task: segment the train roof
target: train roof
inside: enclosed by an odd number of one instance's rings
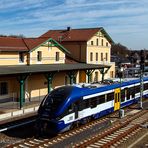
[[[110,90],[121,87],[125,87],[129,85],[135,84],[136,83],[140,83],[140,79],[136,78],[129,78],[121,79],[121,83],[120,84],[120,79],[118,78],[114,78],[116,79],[108,79],[104,81],[104,83],[99,82],[95,83],[87,84],[88,83],[84,84],[86,83],[78,84],[74,85],[75,87],[82,88],[78,90],[82,92],[81,94],[84,96],[84,95],[88,95],[92,93],[97,93],[105,91]],[[143,79],[144,81],[148,81],[148,77],[144,77]]]
[[[68,103],[70,105],[72,103],[80,99],[81,97],[97,93],[100,93],[105,91],[112,90],[116,88],[120,88],[120,86],[125,87],[129,85],[135,84],[136,83],[140,83],[140,79],[134,78],[127,79],[126,77],[126,79],[122,79],[122,83],[120,85],[119,80],[114,80],[115,82],[111,84],[104,83],[100,84],[102,83],[87,84],[83,83],[79,84],[75,84],[71,86],[68,86],[73,88],[73,89],[69,97],[63,102],[65,104],[63,104],[64,106],[57,111],[56,115],[59,115],[57,114],[62,113],[63,109],[68,107]],[[147,81],[148,81],[148,77],[146,77],[142,80]],[[63,86],[64,87],[66,88],[67,87]]]

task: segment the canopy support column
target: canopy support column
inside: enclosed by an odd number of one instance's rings
[[[76,71],[71,71],[67,72],[68,78],[69,76],[70,84],[76,83]]]
[[[46,73],[45,76],[47,80],[48,93],[50,93],[51,89],[52,83],[53,78],[56,72],[49,72],[51,73]]]
[[[105,67],[107,68],[103,68],[99,69],[99,70],[102,75],[102,83],[104,81],[104,77],[106,73],[107,73],[110,68],[111,67]]]
[[[90,78],[92,74],[95,70],[86,70],[85,72],[87,76],[87,80],[89,84],[90,82]]]
[[[20,110],[22,108],[25,101],[25,95],[24,90],[25,92],[24,84],[25,86],[25,81],[30,74],[20,74],[22,75],[18,76],[17,80],[19,81],[20,87],[20,95],[19,100]]]

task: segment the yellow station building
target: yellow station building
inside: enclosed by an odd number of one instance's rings
[[[72,29],[68,27],[66,30],[55,30],[49,31],[38,38],[26,38],[4,37],[0,37],[0,103],[8,101],[19,101],[22,108],[23,102],[28,102],[32,100],[38,99],[42,99],[50,90],[60,86],[74,83],[98,81],[107,78],[114,77],[115,73],[115,64],[110,62],[110,51],[112,40],[103,28],[77,29]]]
[[[89,64],[99,64],[110,65],[111,67],[105,76],[105,78],[111,78],[115,77],[115,63],[111,62],[111,45],[113,42],[113,41],[109,35],[107,33],[102,27],[98,28],[92,28],[76,29],[72,29],[69,27],[68,26],[66,30],[50,30],[41,36],[39,37],[42,38],[46,38],[51,37],[57,41],[61,44],[67,49],[71,52],[71,57],[78,61],[79,62],[81,62]],[[96,81],[100,81],[102,78],[102,76],[99,70],[95,70],[92,74],[90,78],[90,80],[91,82]],[[86,76],[85,72],[81,71],[80,74],[80,82],[86,82]]]

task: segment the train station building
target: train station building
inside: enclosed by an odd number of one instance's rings
[[[43,99],[45,95],[53,89],[62,85],[66,85],[76,83],[88,83],[101,80],[115,76],[115,64],[110,62],[110,56],[111,52],[110,49],[113,42],[110,36],[106,32],[103,28],[76,29],[72,29],[68,27],[66,30],[53,30],[46,33],[37,38],[26,38],[4,37],[0,37],[0,107],[5,103],[15,102],[18,108],[24,107],[25,103],[30,103],[35,101],[39,102]]]

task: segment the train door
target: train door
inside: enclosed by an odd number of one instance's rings
[[[79,101],[75,102],[74,107],[75,115],[75,119],[79,118],[78,117],[78,112],[79,102],[77,102]]]
[[[121,109],[120,108],[120,88],[116,88],[118,89],[115,89],[114,94],[114,111]]]

